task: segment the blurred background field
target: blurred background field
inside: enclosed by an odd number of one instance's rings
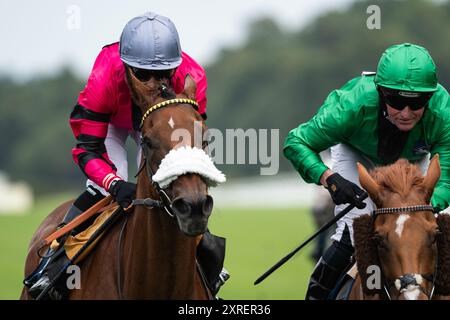
[[[215,211],[211,225],[211,231],[227,238],[226,268],[230,271],[231,277],[220,293],[224,299],[304,299],[309,276],[313,266],[312,261],[309,257],[310,247],[302,251],[261,283],[256,286],[252,285],[254,281],[275,263],[292,250],[313,231],[312,222],[309,214],[305,210],[297,209],[284,209],[276,210],[270,209],[252,210],[248,209],[242,210],[224,210]]]
[[[44,218],[55,208],[60,204],[68,199],[73,198],[73,194],[67,193],[49,196],[42,196],[36,202],[34,207],[24,214],[18,215],[8,215],[6,214],[0,215],[0,251],[2,256],[0,260],[0,299],[18,299],[20,295],[24,273],[24,264],[28,249],[28,245],[32,235]]]
[[[303,209],[263,209],[259,210],[241,209],[218,209],[213,212],[210,222],[210,229],[214,233],[227,238],[227,246],[225,266],[231,273],[231,277],[221,291],[220,296],[225,299],[303,299],[310,271],[313,266],[312,261],[309,257],[310,247],[300,253],[263,282],[257,286],[252,285],[254,281],[271,266],[294,248],[313,231],[312,222],[309,214]],[[64,201],[71,198],[72,194],[61,194],[53,197],[43,197],[38,200],[35,207],[28,214],[17,216],[10,216],[0,215],[0,251],[2,255],[0,266],[0,299],[18,299],[22,288],[24,260],[27,252],[28,243],[32,234],[42,220],[51,210]]]

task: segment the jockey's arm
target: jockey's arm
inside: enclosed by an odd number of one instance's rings
[[[79,105],[76,105],[71,115],[70,123],[77,142],[76,146],[72,150],[72,154],[73,158],[87,178],[93,181],[98,185],[108,190],[110,184],[114,179],[118,178],[115,174],[117,170],[113,163],[110,161],[106,151],[105,143],[105,139],[108,126],[108,122],[101,123],[90,119],[85,108]]]
[[[108,130],[111,113],[111,96],[110,91],[107,85],[107,80],[110,75],[109,50],[104,48],[97,57],[85,88],[80,94],[77,103],[70,116],[70,124],[74,135],[77,140],[77,145],[72,150],[72,154],[74,161],[78,164],[82,171],[87,177],[98,185],[108,190],[111,183],[115,180],[120,179],[116,174],[117,170],[109,158],[106,151],[105,140]]]
[[[431,151],[431,156],[432,158],[435,154],[439,154],[439,157],[441,169],[441,176],[438,182],[435,187],[434,192],[431,199],[431,204],[436,207],[442,210],[446,209],[450,204],[450,123],[446,123],[444,126],[443,134],[441,135],[440,140],[436,145],[434,145]]]
[[[341,90],[335,90],[330,93],[325,102],[314,117],[307,122],[290,131],[286,138],[283,151],[285,156],[293,165],[307,183],[314,183],[326,186],[326,179],[334,173],[325,165],[320,157],[319,153],[338,143],[343,142],[356,130],[355,126],[360,122],[358,118],[360,115],[354,111],[358,108],[347,108],[345,99],[341,96],[345,93]]]

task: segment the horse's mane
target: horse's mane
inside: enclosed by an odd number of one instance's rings
[[[384,189],[405,197],[418,185],[423,182],[424,178],[418,165],[410,163],[405,159],[400,159],[394,163],[388,166],[376,168],[371,173],[371,175],[378,184]]]

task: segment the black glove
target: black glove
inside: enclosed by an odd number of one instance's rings
[[[124,181],[125,180],[116,180],[110,185],[109,192],[122,208],[128,208],[136,197],[136,184]]]
[[[337,205],[348,203],[355,205],[358,209],[362,209],[366,207],[366,203],[361,200],[360,201],[360,197],[365,194],[365,191],[355,184],[347,180],[337,173],[334,173],[325,180],[328,186],[327,188],[332,198],[333,202]]]

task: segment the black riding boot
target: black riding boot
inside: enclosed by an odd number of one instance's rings
[[[104,198],[104,195],[97,190],[91,186],[90,186],[77,198],[69,209],[64,218],[60,227],[64,226],[70,222],[82,213],[87,210],[98,202]],[[92,224],[95,220],[97,216],[95,215],[74,229],[71,234],[75,235],[84,230]]]
[[[230,276],[227,270],[223,267],[225,255],[225,247],[226,239],[212,234],[207,230],[204,234],[197,248],[197,258],[206,281],[213,295],[216,295],[222,285],[228,280]]]
[[[24,280],[24,285],[28,287],[30,295],[34,298],[38,297],[40,293],[48,287],[53,279],[57,276],[59,272],[69,261],[65,253],[64,248],[61,247],[56,250],[49,248],[46,254],[41,260],[38,266],[34,272]],[[60,228],[64,226],[102,199],[104,197],[101,193],[90,186],[77,198],[68,210],[58,228]],[[67,275],[63,272],[60,278],[55,284],[54,288],[50,289],[44,299],[61,300],[67,292],[65,282]],[[71,234],[76,234],[82,231],[90,225],[95,217],[88,219],[88,220],[73,230]],[[65,240],[59,240],[61,246]]]
[[[351,264],[351,258],[354,250],[351,244],[348,228],[346,227],[340,241],[334,241],[321,258],[317,264],[311,276],[306,295],[305,300],[327,300],[330,293],[333,289],[341,276]]]

